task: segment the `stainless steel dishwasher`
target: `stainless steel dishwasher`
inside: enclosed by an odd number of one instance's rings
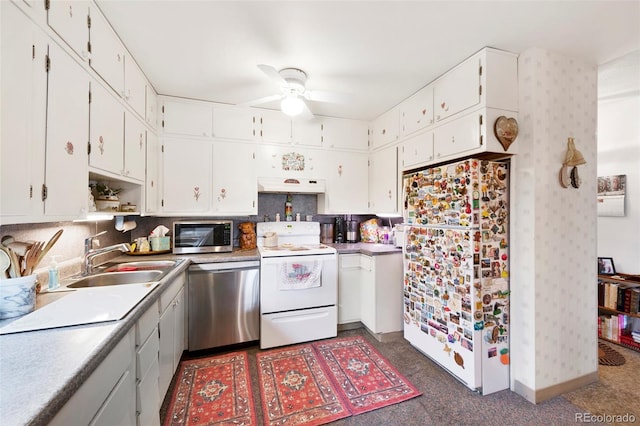
[[[260,319],[259,261],[243,261],[241,262],[229,262],[198,264],[193,264],[189,269],[188,296],[189,303],[188,332],[188,350],[192,351],[258,340]]]

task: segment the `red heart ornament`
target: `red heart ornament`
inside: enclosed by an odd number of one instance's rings
[[[500,143],[503,147],[506,152],[509,147],[514,141],[518,134],[518,125],[516,119],[512,118],[508,118],[504,116],[501,116],[496,119],[494,126],[494,132],[496,137]]]

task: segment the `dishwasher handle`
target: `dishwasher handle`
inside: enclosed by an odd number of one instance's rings
[[[239,261],[237,262],[217,262],[209,263],[193,264],[189,267],[189,271],[214,272],[220,272],[235,271],[247,269],[258,269],[260,264],[259,261]]]

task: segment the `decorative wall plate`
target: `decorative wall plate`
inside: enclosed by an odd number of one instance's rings
[[[509,147],[514,141],[518,134],[518,125],[516,119],[509,117],[501,116],[496,119],[494,126],[494,132],[496,137],[499,141],[503,147],[506,152]]]

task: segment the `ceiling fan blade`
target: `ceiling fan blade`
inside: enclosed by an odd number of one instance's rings
[[[351,100],[352,96],[347,94],[343,94],[325,91],[317,90],[308,90],[304,92],[304,98],[313,101],[323,102],[338,103],[345,103]]]
[[[264,73],[273,81],[279,85],[284,86],[288,86],[287,82],[274,67],[268,65],[262,64],[257,64],[258,68]]]
[[[262,104],[282,99],[285,96],[282,94],[278,94],[276,95],[272,95],[256,99],[246,102],[238,104],[238,106],[250,106]]]
[[[306,120],[310,120],[314,118],[314,115],[310,110],[306,102],[303,101],[303,109],[300,115],[301,118]]]

